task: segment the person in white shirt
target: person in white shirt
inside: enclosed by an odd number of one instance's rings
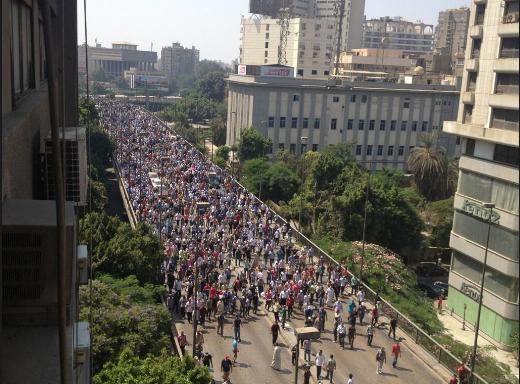
[[[349,377],[346,382],[346,384],[354,384],[353,375],[351,372],[349,375]]]
[[[321,379],[321,375],[322,367],[324,366],[325,362],[325,358],[321,349],[316,356],[315,362],[317,371],[317,379],[319,380]]]

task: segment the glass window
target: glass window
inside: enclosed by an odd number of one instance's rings
[[[488,266],[487,265],[486,270],[484,286],[485,289],[508,301],[516,303],[518,302],[518,278],[508,276]],[[452,270],[457,273],[463,276],[477,285],[480,286],[481,282],[483,264],[476,260],[460,252],[454,251],[453,254],[453,259]]]
[[[308,128],[309,123],[309,119],[307,118],[303,118],[303,128]]]
[[[347,124],[347,128],[348,130],[352,130],[353,128],[353,119],[348,119]]]
[[[402,121],[401,124],[401,131],[406,131],[407,127],[407,121]]]
[[[290,144],[290,153],[295,154],[296,152],[296,144]]]
[[[338,103],[339,101],[339,96],[333,96],[332,100],[334,103]]]
[[[291,122],[291,128],[297,128],[298,120],[298,118],[296,117],[292,117]]]
[[[315,118],[314,123],[314,129],[319,129],[320,127],[320,120],[319,118]]]
[[[427,131],[428,127],[428,121],[423,121],[422,124],[422,131]]]
[[[312,151],[317,152],[319,149],[319,145],[317,144],[312,144]]]
[[[498,162],[510,165],[513,165],[517,167],[520,165],[518,148],[503,145],[499,144],[495,144],[494,155],[494,160]]]
[[[385,120],[381,120],[380,123],[380,131],[384,131],[386,127],[386,122]]]
[[[417,121],[413,121],[412,124],[412,131],[417,131],[417,127],[418,123]]]
[[[375,120],[370,120],[369,123],[369,130],[374,130],[375,124]]]
[[[390,145],[388,148],[388,156],[393,156],[394,148],[394,146]]]
[[[337,126],[337,120],[338,119],[334,118],[332,119],[331,120],[330,125],[330,129],[332,130],[336,130]]]
[[[285,128],[286,124],[286,117],[280,117],[280,128]]]
[[[356,148],[356,155],[359,155],[357,156],[361,155],[362,151],[362,145],[357,145]]]
[[[269,117],[268,120],[268,126],[269,128],[273,128],[274,126],[274,117]]]
[[[294,102],[298,102],[300,100],[300,96],[298,94],[294,94],[293,96],[293,100]]]
[[[473,156],[474,155],[475,143],[475,139],[468,139],[470,138],[466,139],[466,144],[465,155],[469,156]]]
[[[364,130],[364,120],[359,120],[358,125],[358,129],[360,130]]]
[[[367,95],[362,95],[361,98],[361,103],[366,103],[368,98]]]
[[[372,155],[372,150],[373,146],[371,145],[367,145],[367,147],[366,154],[368,155]]]
[[[396,122],[397,124],[396,120],[391,120],[390,130],[393,131],[395,131],[396,127]]]
[[[278,147],[280,151],[281,150],[284,150],[284,143],[279,143]]]
[[[453,228],[453,232],[473,242],[485,247],[487,238],[488,223],[477,218],[466,214],[461,211],[456,210],[454,215]],[[502,227],[492,224],[489,239],[489,249],[513,260],[518,260],[518,235]]]
[[[404,154],[404,146],[399,146],[398,152],[398,156],[403,156]]]
[[[377,150],[377,154],[378,156],[382,156],[383,154],[383,145],[378,145]]]
[[[350,98],[350,102],[355,103],[356,101],[356,95],[351,95]]]

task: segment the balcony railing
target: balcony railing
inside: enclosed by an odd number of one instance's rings
[[[514,23],[519,22],[520,18],[520,13],[518,12],[513,12],[506,14],[503,16],[502,23],[505,24]]]
[[[520,53],[520,49],[516,48],[504,48],[500,50],[500,58],[518,58]]]

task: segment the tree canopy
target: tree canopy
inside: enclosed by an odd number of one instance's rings
[[[251,128],[244,129],[241,133],[240,141],[238,145],[238,157],[241,162],[252,159],[260,158],[264,158],[271,144],[270,140],[265,137],[258,131],[253,127],[249,127]]]

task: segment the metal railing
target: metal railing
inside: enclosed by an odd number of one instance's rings
[[[380,304],[379,309],[381,315],[397,319],[400,329],[417,345],[421,347],[432,357],[449,371],[455,373],[456,369],[464,363],[449,351],[412,321],[380,296]],[[316,244],[288,222],[255,195],[253,195],[255,200],[259,203],[265,205],[272,214],[277,223],[288,226],[296,236],[301,244],[312,247],[318,256],[322,256],[336,265],[345,268],[341,264],[322,249]],[[374,303],[376,292],[366,284],[362,283],[367,301]],[[151,112],[144,110],[163,126],[177,134],[174,129],[166,124]],[[474,377],[474,384],[490,384],[475,372]],[[242,188],[244,191],[248,191],[239,181],[232,177],[235,184]],[[212,164],[224,174],[230,175],[224,170],[215,164]],[[182,138],[190,146],[198,150],[192,143]]]

